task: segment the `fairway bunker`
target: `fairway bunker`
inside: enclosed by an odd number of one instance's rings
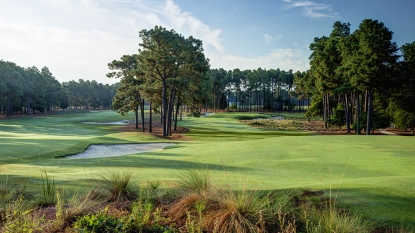
[[[129,125],[130,123],[130,121],[128,120],[124,120],[122,121],[106,122],[83,122],[81,123],[87,124],[91,124],[106,125]]]
[[[204,112],[206,113],[199,115],[202,117],[207,117],[207,116],[215,114],[216,113],[210,112]]]
[[[74,155],[66,156],[62,158],[69,159],[80,159],[101,158],[115,157],[119,156],[128,155],[147,152],[157,150],[161,150],[168,146],[175,145],[172,143],[149,143],[145,144],[128,144],[106,145],[90,145],[84,152]]]

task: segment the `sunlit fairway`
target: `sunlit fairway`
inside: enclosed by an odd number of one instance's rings
[[[337,136],[323,136],[308,132],[268,131],[254,128],[239,123],[237,119],[246,118],[267,117],[261,114],[216,114],[202,118],[184,118],[180,125],[190,129],[183,140],[166,140],[152,135],[134,132],[120,132],[120,126],[83,124],[87,121],[105,122],[127,119],[109,111],[102,112],[29,119],[6,120],[0,121],[0,171],[3,182],[27,185],[29,189],[35,189],[43,170],[56,180],[58,186],[71,191],[91,187],[104,171],[121,169],[133,172],[137,182],[142,183],[159,180],[165,187],[173,187],[180,171],[188,169],[209,169],[216,182],[222,185],[229,185],[235,189],[272,190],[285,190],[302,189],[325,190],[326,194],[337,198],[337,205],[357,211],[376,220],[385,221],[394,226],[407,225],[415,226],[415,137],[349,135]],[[110,158],[69,160],[54,157],[81,152],[91,144],[148,143],[146,142],[173,142],[177,144],[161,151],[157,151]]]

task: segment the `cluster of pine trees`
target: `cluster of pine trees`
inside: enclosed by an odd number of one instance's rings
[[[190,36],[186,38],[172,30],[167,30],[162,27],[157,26],[149,30],[142,30],[139,35],[143,39],[140,45],[139,54],[125,55],[119,60],[115,60],[108,64],[109,69],[113,71],[106,75],[111,78],[121,78],[120,85],[114,98],[112,108],[121,114],[125,114],[129,111],[134,111],[136,118],[136,128],[138,128],[138,117],[140,111],[144,130],[144,102],[149,103],[150,113],[149,131],[152,132],[152,111],[160,112],[163,125],[163,136],[170,136],[173,125],[173,119],[175,119],[174,127],[177,128],[177,120],[180,106],[185,105],[192,109],[197,109],[202,100],[204,93],[208,91],[206,74],[209,69],[209,60],[205,58],[201,41]]]
[[[34,66],[26,68],[21,67],[11,62],[0,60],[0,110],[8,117],[14,113],[30,114],[37,112],[50,111],[54,109],[67,109],[68,107],[77,108],[85,107],[86,108],[109,108],[113,97],[116,91],[116,85],[104,85],[95,81],[85,81],[81,79],[78,82],[74,81],[60,83],[52,74],[46,66],[40,70]]]
[[[172,30],[168,31],[164,28],[157,26],[153,29],[140,31],[140,36],[143,41],[140,45],[139,54],[123,55],[120,60],[115,60],[107,65],[112,72],[106,75],[110,78],[121,78],[120,83],[112,105],[113,109],[123,115],[131,111],[135,112],[136,122],[136,128],[138,128],[138,119],[141,115],[142,131],[144,131],[144,104],[148,103],[150,108],[149,131],[152,132],[152,112],[160,113],[163,124],[163,136],[170,136],[172,128],[176,129],[179,112],[184,106],[195,115],[200,114],[202,108],[206,109],[230,109],[232,101],[234,110],[241,111],[266,111],[289,110],[293,108],[292,103],[295,99],[288,94],[293,90],[294,75],[292,71],[256,69],[242,71],[238,69],[227,71],[223,69],[209,69],[209,60],[205,58],[201,41],[192,37],[186,38]]]
[[[244,70],[236,69],[227,71],[221,68],[219,69],[211,69],[208,73],[210,91],[206,92],[205,104],[205,108],[234,110],[239,111],[281,111],[285,110],[290,111],[295,107],[299,110],[304,106],[308,105],[308,99],[297,100],[290,94],[293,90],[294,75],[292,70],[286,71],[278,69],[270,69],[268,70],[260,68],[253,70]]]
[[[93,79],[92,81],[80,79],[77,81],[62,82],[62,88],[67,98],[69,108],[73,108],[75,109],[79,108],[90,109],[110,109],[114,97],[119,83],[111,84],[113,85],[99,83]]]
[[[331,124],[339,126],[346,125],[348,134],[353,127],[357,135],[364,129],[367,135],[374,129],[389,127],[392,122],[397,126],[404,129],[410,128],[414,131],[415,121],[414,95],[412,93],[412,84],[414,80],[415,56],[415,43],[409,43],[404,45],[399,49],[396,43],[392,42],[392,32],[380,21],[367,19],[362,21],[357,30],[351,34],[349,23],[335,22],[330,36],[316,37],[310,47],[312,53],[310,57],[310,69],[304,73],[297,72],[294,76],[294,86],[296,95],[300,98],[311,98],[312,100],[307,116],[323,116],[326,128]],[[399,50],[403,56],[398,55]]]

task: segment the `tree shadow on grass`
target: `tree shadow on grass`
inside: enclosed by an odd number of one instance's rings
[[[325,197],[329,198],[333,198],[333,207],[340,211],[350,211],[361,216],[375,224],[375,228],[384,229],[396,229],[405,228],[415,229],[415,217],[414,213],[415,203],[415,196],[408,197],[384,193],[382,190],[361,188],[357,189],[349,188],[332,191],[332,197],[329,190],[315,189],[310,190],[307,187],[301,188],[302,187],[293,189],[289,188],[285,189],[263,190],[257,190],[262,193],[285,193],[291,196],[298,195],[305,192],[310,193],[324,193]],[[384,231],[375,231],[379,233]],[[327,206],[328,209],[331,206]]]
[[[415,206],[415,195],[407,196],[403,193],[399,194],[390,194],[386,191],[381,189],[356,189],[347,188],[339,190],[339,205],[347,208],[351,208],[356,210],[364,216],[380,221],[379,224],[385,223],[387,225],[395,227],[408,226],[415,229],[415,216],[414,212]]]
[[[222,171],[224,170],[232,172],[239,172],[250,171],[251,169],[245,167],[227,166],[211,163],[193,162],[180,160],[168,159],[165,157],[179,157],[180,155],[173,153],[168,153],[158,154],[159,157],[163,156],[165,158],[158,158],[150,157],[151,153],[146,152],[145,155],[138,154],[134,155],[127,155],[115,157],[94,159],[57,159],[52,162],[46,161],[44,164],[46,168],[49,166],[55,167],[57,163],[61,166],[68,167],[93,167],[120,168],[127,169],[132,168],[147,169],[145,168],[154,169],[159,169],[184,170],[191,169],[199,169],[203,168],[214,171]]]

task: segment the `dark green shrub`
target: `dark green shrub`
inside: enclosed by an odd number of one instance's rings
[[[124,231],[127,232],[158,232],[162,233],[163,232],[167,232],[163,226],[163,222],[165,222],[165,218],[161,216],[161,209],[156,207],[151,203],[146,200],[139,199],[138,201],[134,202],[131,206],[131,212],[125,222]]]
[[[229,108],[231,110],[237,110],[237,103],[232,103]]]
[[[74,229],[79,232],[86,233],[106,233],[106,232],[110,233],[124,232],[123,228],[124,224],[124,220],[122,218],[118,218],[111,216],[107,215],[108,206],[104,211],[101,211],[96,214],[88,215],[78,218],[74,225]]]

